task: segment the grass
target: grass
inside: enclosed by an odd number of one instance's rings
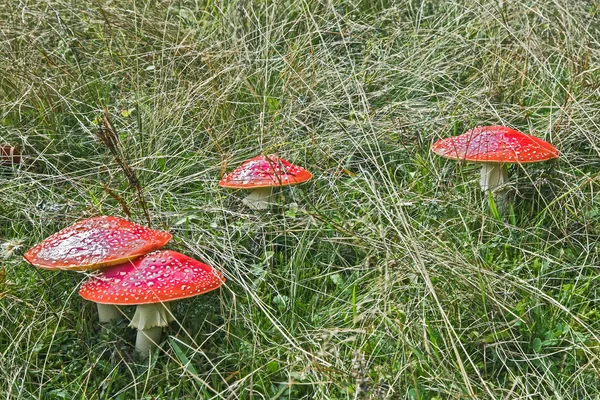
[[[9,143],[23,152],[23,165],[3,169],[0,178],[0,237],[4,254],[0,269],[0,393],[6,399],[198,399],[463,399],[600,399],[600,202],[598,198],[600,157],[599,3],[595,1],[374,1],[301,2],[197,1],[7,1],[0,3],[0,144]],[[134,331],[121,322],[101,330],[94,306],[76,295],[83,274],[37,270],[21,260],[24,251],[56,231],[84,217],[107,214],[147,221],[136,190],[96,132],[106,108],[118,134],[117,152],[136,173],[153,227],[173,232],[169,247],[215,266],[229,279],[222,290],[174,304],[175,321],[166,331],[162,345],[146,363],[132,358]],[[485,124],[505,124],[552,142],[562,152],[559,161],[510,167],[511,210],[496,212],[477,185],[478,167],[437,158],[428,151],[433,141]],[[241,205],[242,193],[218,188],[220,175],[261,152],[276,153],[312,171],[314,181],[280,191],[280,206],[267,212],[252,212]]]

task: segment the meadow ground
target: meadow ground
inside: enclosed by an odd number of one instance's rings
[[[0,144],[9,143],[23,151],[23,162],[0,173],[0,397],[8,399],[594,399],[600,398],[600,126],[600,3],[590,0],[462,1],[191,1],[5,0],[0,5]],[[134,331],[121,322],[100,330],[94,305],[77,296],[84,274],[38,270],[22,261],[23,252],[52,233],[84,217],[109,214],[146,222],[136,191],[97,132],[106,108],[118,135],[117,152],[136,173],[152,224],[175,235],[169,247],[217,267],[229,279],[223,289],[174,304],[175,321],[166,331],[162,345],[146,364],[131,357]],[[478,187],[478,167],[442,159],[428,151],[432,142],[476,126],[505,124],[551,142],[562,152],[558,161],[509,167],[511,208],[499,214]],[[276,153],[312,171],[313,182],[279,191],[278,206],[266,212],[250,211],[241,204],[243,193],[217,187],[221,174],[260,152]]]

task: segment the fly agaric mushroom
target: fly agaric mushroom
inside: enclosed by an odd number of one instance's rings
[[[166,244],[173,237],[170,233],[151,229],[120,218],[109,216],[100,216],[80,221],[52,235],[28,251],[24,256],[25,260],[35,266],[46,269],[85,270],[92,270],[122,263],[157,249]]]
[[[559,154],[558,150],[550,144],[538,138],[504,126],[482,126],[471,129],[461,135],[440,140],[433,144],[431,148],[433,152],[441,156],[451,159],[481,163],[482,165],[480,180],[480,184],[483,191],[492,190],[504,183],[509,178],[504,163],[532,163],[557,158]]]
[[[137,305],[136,311],[129,326],[138,329],[136,340],[136,351],[143,357],[147,356],[159,341],[163,327],[173,320],[168,302],[198,295],[211,291],[221,286],[225,280],[220,273],[207,265],[177,252],[167,250],[153,252],[131,261],[102,270],[99,275],[93,277],[82,284],[79,294],[85,299],[101,304],[122,305]]]
[[[24,257],[27,262],[41,268],[52,269],[65,269],[79,271],[103,268],[135,258],[164,246],[171,238],[171,233],[154,230],[117,217],[102,216],[93,218],[84,219],[56,233],[29,250]],[[98,304],[98,316],[101,322],[108,322],[121,316],[120,311],[114,306]]]
[[[172,237],[170,233],[154,230],[117,217],[101,216],[80,221],[56,233],[32,248],[24,256],[25,260],[37,267],[49,269],[65,269],[79,271],[103,268],[135,258],[164,246]],[[101,322],[108,322],[121,316],[120,311],[114,306],[98,304],[98,316]]]
[[[311,179],[312,175],[307,171],[301,167],[295,165],[286,160],[274,155],[260,155],[244,162],[232,172],[223,176],[219,183],[221,187],[236,189],[252,189],[252,191],[242,202],[249,207],[255,209],[264,209],[268,208],[272,194],[272,189],[276,187],[303,183]]]

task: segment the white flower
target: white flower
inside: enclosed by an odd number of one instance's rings
[[[22,239],[12,239],[2,243],[0,251],[0,255],[3,259],[7,259],[11,257],[14,253],[14,252],[22,247],[25,243],[26,242]]]

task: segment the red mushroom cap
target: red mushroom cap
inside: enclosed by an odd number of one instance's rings
[[[261,155],[246,161],[232,172],[223,176],[219,184],[221,187],[241,189],[251,189],[265,187],[272,187],[289,185],[302,183],[311,179],[312,175],[307,171],[301,167],[295,165],[286,160],[273,155],[265,156]]]
[[[173,237],[169,233],[151,229],[120,218],[108,216],[101,216],[81,221],[54,234],[29,250],[24,257],[28,262],[38,267],[50,269],[91,270],[118,264],[157,249],[166,244]]]
[[[504,126],[480,126],[472,129],[461,135],[440,140],[432,145],[431,150],[441,156],[452,159],[477,162],[500,163],[530,163],[548,160],[559,156],[558,150],[550,144],[538,138]]]
[[[21,160],[21,155],[19,151],[13,147],[7,144],[0,146],[0,165],[9,166],[13,165],[20,164]]]
[[[170,301],[194,296],[214,290],[223,284],[225,280],[219,272],[207,265],[177,252],[167,250],[153,252],[137,259],[103,270],[99,275],[88,280],[82,284],[79,294],[85,299],[104,304],[125,305],[136,305]]]

